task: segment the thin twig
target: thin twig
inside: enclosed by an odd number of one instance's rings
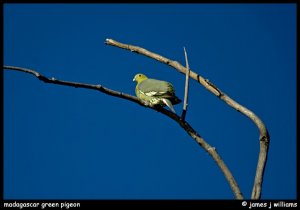
[[[243,199],[242,194],[233,176],[228,168],[217,152],[215,148],[210,146],[186,121],[182,121],[180,117],[168,110],[161,107],[152,107],[146,106],[135,97],[130,95],[119,92],[105,87],[101,85],[94,85],[81,83],[64,81],[53,78],[50,79],[42,75],[36,71],[18,67],[10,66],[3,66],[3,69],[22,71],[23,72],[32,74],[42,81],[48,83],[56,84],[75,87],[86,88],[96,90],[112,96],[117,97],[134,102],[142,106],[144,106],[157,111],[165,115],[174,120],[202,147],[211,155],[224,174],[229,184],[232,189],[236,199]]]
[[[260,151],[257,165],[256,174],[253,186],[252,194],[251,199],[260,199],[261,195],[261,188],[263,180],[264,171],[267,160],[268,150],[270,139],[267,128],[260,118],[250,110],[238,103],[232,99],[213,84],[213,83],[194,72],[195,71],[190,70],[190,77],[195,80],[202,85],[208,90],[219,98],[232,108],[240,112],[247,117],[258,127],[259,133]],[[117,47],[131,51],[151,58],[161,62],[170,66],[174,68],[181,73],[186,73],[187,69],[178,62],[167,58],[155,53],[149,51],[143,48],[136,46],[121,43],[111,39],[106,39],[105,43],[109,45]]]
[[[189,75],[190,73],[189,66],[187,53],[185,48],[184,46],[184,50],[186,65],[186,76],[185,83],[184,100],[183,109],[182,113],[181,118],[184,122],[186,115],[188,102],[188,98],[189,82]]]

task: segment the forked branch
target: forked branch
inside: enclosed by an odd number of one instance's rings
[[[220,168],[228,182],[237,200],[238,199],[243,199],[242,194],[233,176],[228,168],[217,152],[215,148],[211,146],[191,127],[187,122],[182,120],[179,116],[168,110],[161,107],[152,107],[146,106],[136,97],[123,93],[110,89],[98,84],[98,85],[87,84],[81,83],[73,82],[58,80],[54,78],[48,78],[42,75],[38,71],[23,68],[11,66],[4,66],[3,68],[5,69],[19,71],[32,74],[45,83],[49,83],[74,87],[79,88],[84,88],[96,90],[112,96],[121,98],[127,100],[131,101],[140,105],[150,108],[159,112],[167,116],[177,122],[192,138],[196,140],[199,145],[205,149],[205,151],[209,153],[216,162]]]
[[[128,50],[151,58],[161,62],[170,66],[174,68],[181,73],[185,74],[188,70],[191,78],[195,80],[202,85],[213,94],[223,101],[228,105],[234,109],[241,113],[250,119],[257,127],[259,131],[259,135],[260,149],[257,166],[255,178],[252,191],[251,199],[260,199],[261,195],[261,191],[265,166],[266,165],[270,138],[268,131],[265,125],[259,117],[251,111],[245,107],[235,101],[223,92],[207,79],[204,78],[193,71],[188,69],[182,65],[178,62],[167,58],[155,53],[149,51],[143,48],[136,46],[121,43],[111,39],[106,39],[105,43],[109,45],[117,47]]]

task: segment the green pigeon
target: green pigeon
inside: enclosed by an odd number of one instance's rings
[[[182,101],[175,95],[175,90],[172,84],[168,82],[149,78],[146,75],[139,73],[134,76],[133,82],[134,81],[138,82],[137,83],[135,90],[136,96],[147,105],[153,106],[158,105],[165,106],[165,105],[169,107],[172,112],[176,113],[173,107],[173,105],[178,104]]]

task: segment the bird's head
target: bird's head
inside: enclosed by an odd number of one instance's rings
[[[135,75],[133,79],[133,81],[137,81],[135,82],[139,83],[149,78],[143,74],[139,73]]]

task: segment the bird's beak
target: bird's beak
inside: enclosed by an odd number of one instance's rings
[[[132,81],[136,81],[135,78],[135,76]]]

